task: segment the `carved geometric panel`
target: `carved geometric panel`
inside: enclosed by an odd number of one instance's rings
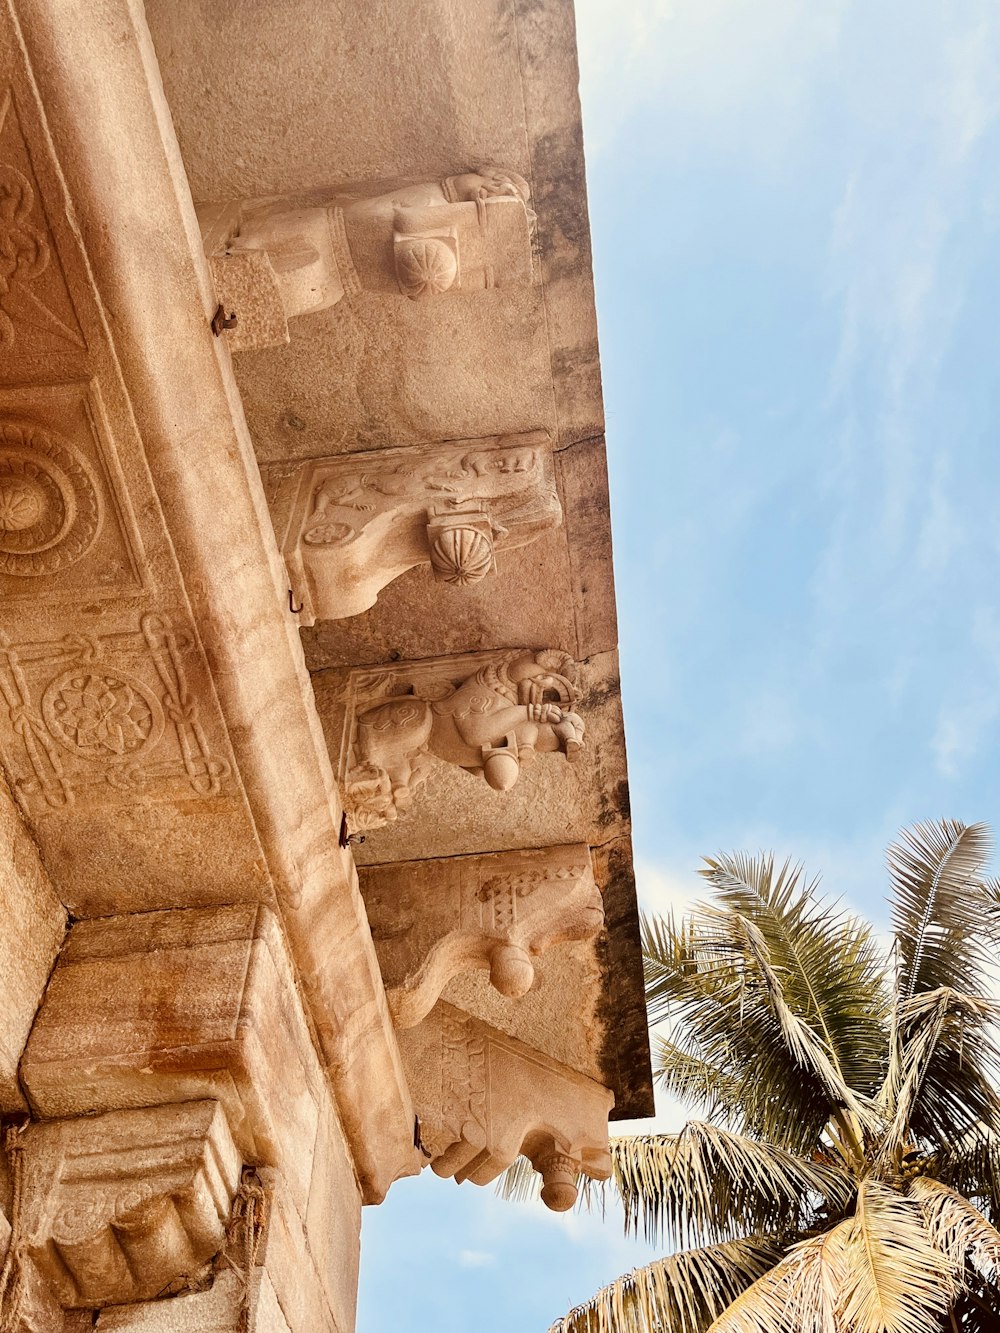
[[[19,114],[13,89],[0,87],[0,379],[27,373],[36,378],[44,365],[56,361],[63,366],[86,350],[85,340],[74,308]]]
[[[0,705],[0,753],[16,794],[35,813],[96,801],[214,797],[224,792],[231,769],[223,741],[210,738],[200,705],[197,685],[203,666],[192,632],[161,614],[141,616],[137,631],[95,635],[69,634],[58,640],[14,643],[0,630]]]
[[[8,387],[0,390],[0,597],[48,601],[117,596],[143,588],[141,547],[118,468],[108,422],[95,381],[56,385]]]

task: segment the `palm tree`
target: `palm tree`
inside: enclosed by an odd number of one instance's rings
[[[1000,1333],[1000,1047],[995,1023],[1000,1012],[987,978],[1000,912],[1000,889],[982,876],[992,845],[987,827],[947,821],[907,829],[888,851],[893,947],[887,950],[868,924],[817,897],[817,881],[807,883],[800,868],[742,854],[707,860],[702,872],[714,895],[681,920],[643,920],[647,989],[659,1086],[701,1114],[678,1133],[614,1140],[612,1187],[623,1202],[627,1227],[664,1243],[668,1256],[617,1280],[552,1326],[556,1333]],[[509,1196],[525,1193],[526,1174],[514,1167],[504,1186]]]

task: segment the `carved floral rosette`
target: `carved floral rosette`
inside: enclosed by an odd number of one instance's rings
[[[89,464],[75,446],[51,432],[27,422],[0,420],[0,573],[23,577],[49,575],[78,560],[92,545],[101,528],[103,516],[99,489]]]
[[[202,680],[203,667],[193,634],[160,614],[142,616],[138,632],[101,635],[67,635],[58,640],[14,643],[0,631],[0,706],[0,736],[4,760],[16,792],[29,803],[59,810],[81,801],[152,795],[169,798],[184,792],[202,797],[218,797],[232,768],[211,742],[196,683]]]

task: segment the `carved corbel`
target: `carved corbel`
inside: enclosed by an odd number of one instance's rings
[[[386,672],[354,671],[346,678],[342,744],[338,773],[344,807],[351,830],[374,829],[405,816],[438,759],[481,777],[497,792],[508,792],[518,781],[522,768],[542,753],[561,753],[569,760],[576,760],[584,744],[585,722],[575,710],[577,665],[567,654],[557,650],[516,649],[399,664]]]
[[[547,433],[536,431],[523,434],[463,441],[441,448],[403,448],[309,460],[272,478],[272,517],[304,624],[356,615],[369,609],[387,584],[417,565],[431,566],[435,579],[459,588],[477,584],[495,569],[496,553],[524,546],[562,521]]]
[[[511,999],[525,995],[535,979],[534,959],[557,943],[595,938],[604,923],[602,896],[593,878],[589,847],[582,844],[534,850],[380,865],[359,869],[359,876],[389,1004],[397,1028],[410,1028],[425,1018],[452,977],[473,969],[488,969],[493,987]]]
[[[303,198],[270,198],[199,206],[202,237],[220,302],[238,318],[228,337],[232,351],[277,346],[289,341],[288,320],[326,309],[361,290],[422,300],[450,292],[470,292],[530,284],[533,279],[533,224],[528,183],[515,173],[491,166],[433,181],[403,181],[319,190]]]
[[[204,1100],[31,1125],[24,1134],[25,1252],[64,1309],[93,1308],[150,1300],[197,1273],[223,1246],[232,1205],[240,1182],[241,1162],[219,1102]]]
[[[487,1185],[523,1153],[543,1178],[542,1199],[553,1211],[565,1211],[576,1203],[578,1175],[605,1180],[610,1174],[607,1121],[614,1099],[609,1090],[452,1006],[440,1001],[421,1023],[400,1033],[400,1047],[418,1115],[421,1145],[433,1171],[440,1176]]]

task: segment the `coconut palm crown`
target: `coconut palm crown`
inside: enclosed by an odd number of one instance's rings
[[[628,1227],[664,1244],[668,1256],[619,1279],[553,1325],[552,1333],[973,1333],[1000,1333],[1000,1051],[996,1024],[1000,1009],[988,980],[1000,891],[982,875],[992,848],[987,827],[947,821],[907,829],[887,852],[894,945],[888,950],[865,922],[820,898],[798,866],[777,867],[771,857],[736,855],[707,860],[702,872],[713,895],[679,921],[646,918],[642,927],[658,1084],[699,1115],[676,1134],[614,1140],[612,1187],[622,1199]],[[514,1171],[505,1192],[520,1193],[522,1176]]]

